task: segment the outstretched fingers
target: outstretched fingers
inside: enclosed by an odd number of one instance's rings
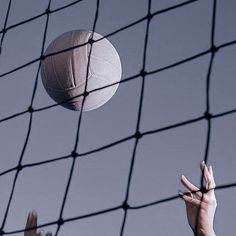
[[[200,165],[200,167],[203,173],[204,179],[204,183],[206,190],[211,190],[215,188],[215,183],[214,179],[212,166],[207,167],[207,166],[203,160]]]
[[[204,187],[207,189],[205,190],[209,190],[209,186],[211,179],[210,174],[208,168],[203,160],[200,164],[200,168],[203,174],[204,180]]]
[[[33,211],[29,212],[25,228],[25,232],[24,236],[52,236],[52,233],[51,232],[47,232],[45,235],[45,231],[43,229],[38,231],[37,233],[37,220],[38,218],[37,213],[34,209]],[[27,230],[28,229],[30,230]]]
[[[179,194],[183,200],[184,200],[186,204],[190,204],[195,206],[198,207],[200,206],[201,202],[199,199],[193,198],[192,194],[191,192],[185,193],[179,192]]]
[[[216,187],[215,181],[214,178],[213,169],[211,165],[209,167],[209,172],[211,176],[211,181],[210,188],[213,189]]]
[[[25,234],[25,236],[27,236],[36,235],[37,219],[37,214],[35,210],[31,212],[29,212],[25,228],[26,229]],[[29,229],[30,229],[32,230],[26,230]],[[30,228],[35,228],[33,229]]]
[[[202,194],[199,189],[200,188],[198,188],[194,185],[183,175],[181,177],[181,182],[190,192],[195,194],[198,199],[201,199],[202,195]]]

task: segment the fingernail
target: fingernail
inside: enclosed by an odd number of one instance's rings
[[[186,179],[185,175],[183,175],[182,174],[181,179]]]
[[[181,197],[184,195],[180,190],[179,192],[178,192]]]
[[[37,214],[36,210],[34,210],[33,209],[32,214],[35,218],[37,215]]]

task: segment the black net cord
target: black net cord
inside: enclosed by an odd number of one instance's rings
[[[118,83],[124,83],[134,79],[141,79],[141,86],[139,106],[135,133],[111,143],[109,143],[99,148],[82,153],[79,152],[79,142],[80,130],[82,119],[82,111],[79,114],[77,129],[74,148],[68,155],[57,157],[53,157],[49,160],[21,165],[30,136],[31,130],[33,123],[33,118],[38,112],[42,112],[52,108],[61,104],[54,104],[49,106],[38,108],[33,108],[34,98],[37,90],[39,73],[42,60],[51,55],[43,55],[47,35],[49,16],[59,11],[65,10],[83,1],[82,0],[73,2],[53,10],[50,7],[51,1],[49,0],[46,11],[36,16],[10,26],[7,25],[11,7],[11,0],[9,2],[3,28],[0,32],[1,36],[0,47],[1,51],[4,50],[4,39],[7,32],[14,28],[35,20],[41,17],[46,17],[46,21],[45,25],[44,34],[40,56],[35,59],[1,74],[0,78],[4,79],[5,76],[18,71],[34,63],[39,62],[31,99],[29,107],[18,113],[0,119],[0,124],[24,115],[29,115],[29,122],[26,136],[17,166],[4,171],[0,175],[2,176],[15,171],[15,174],[9,198],[0,231],[0,235],[24,232],[25,229],[14,230],[7,232],[4,231],[5,224],[19,174],[26,168],[33,168],[33,167],[67,159],[73,159],[62,203],[59,217],[57,220],[40,225],[36,228],[40,228],[52,225],[57,225],[56,235],[58,236],[61,226],[65,223],[95,216],[112,212],[123,209],[124,213],[120,231],[120,235],[124,234],[125,227],[129,210],[138,210],[143,208],[155,206],[159,204],[167,203],[180,198],[178,194],[140,205],[132,206],[129,202],[129,193],[132,180],[132,174],[134,169],[137,150],[139,141],[143,136],[155,134],[161,132],[166,132],[169,130],[203,121],[207,122],[205,153],[203,159],[208,163],[208,154],[210,146],[211,130],[211,123],[213,118],[214,119],[236,113],[236,108],[216,114],[210,113],[210,90],[211,74],[214,63],[215,56],[218,51],[227,47],[235,46],[236,40],[226,42],[220,45],[215,45],[214,40],[217,4],[217,0],[212,0],[212,7],[211,44],[209,49],[196,54],[161,68],[158,68],[151,71],[146,71],[146,60],[148,43],[149,27],[151,20],[161,14],[166,14],[171,11],[193,4],[197,4],[198,0],[185,1],[185,2],[151,13],[151,0],[148,1],[148,7],[147,14],[139,19],[106,35],[102,38],[107,38],[146,20],[146,28],[143,55],[143,64],[140,72],[122,80]],[[139,129],[141,119],[145,85],[145,80],[148,79],[148,75],[156,74],[162,71],[167,70],[199,58],[209,54],[211,55],[206,78],[206,109],[203,115],[190,120],[186,120],[172,125],[142,132]],[[124,200],[120,205],[87,214],[65,219],[63,217],[63,213],[71,181],[73,177],[74,166],[79,158],[95,153],[133,139],[135,140],[130,166],[125,196]],[[96,28],[96,23],[99,16],[99,0],[97,0],[95,16],[93,24],[93,33]],[[236,187],[236,183],[229,183],[223,185],[217,186],[216,190]],[[93,43],[103,39],[95,40],[91,36],[91,40],[85,44],[91,44],[90,53],[91,54]],[[83,108],[87,93],[85,85],[85,92],[76,96],[83,96]],[[84,44],[55,53],[56,54],[83,46]],[[115,84],[113,84],[99,88],[89,92],[91,93]]]
[[[87,96],[83,96],[82,103],[81,111],[79,112],[79,116],[75,142],[74,149],[72,152],[72,155],[71,155],[73,159],[70,171],[69,176],[64,194],[60,212],[59,219],[57,223],[57,227],[55,235],[57,236],[59,233],[61,226],[64,222],[63,217],[63,213],[65,206],[71,182],[73,175],[76,162],[77,159],[75,158],[78,156],[77,151],[79,143],[80,131],[80,126],[81,128],[83,110],[84,106]],[[97,0],[96,3],[96,9],[93,26],[92,29],[92,33],[90,38],[89,41],[91,45],[90,49],[89,50],[88,60],[86,74],[86,80],[85,84],[84,93],[88,95],[87,88],[88,79],[89,75],[89,69],[91,57],[91,55],[93,47],[93,36],[96,29],[96,25],[97,23],[99,10],[100,0]]]
[[[10,12],[12,1],[13,0],[9,0],[8,6],[5,19],[3,28],[1,32],[0,48],[0,55],[1,55],[3,43],[3,41],[7,31],[7,24]]]
[[[18,164],[16,168],[16,171],[12,186],[10,196],[7,205],[4,215],[3,221],[1,225],[1,229],[0,230],[3,235],[4,233],[4,228],[8,214],[13,197],[15,188],[17,181],[17,179],[22,169],[22,162],[24,155],[25,151],[27,147],[30,136],[31,131],[32,127],[33,119],[33,111],[32,107],[35,96],[36,91],[37,87],[39,74],[40,68],[41,63],[39,63],[35,80],[32,96],[30,104],[28,111],[29,111],[29,117],[30,115],[27,133],[19,159]],[[49,14],[47,14],[47,18],[46,20],[43,38],[41,53],[41,55],[43,55],[45,44],[46,37],[47,33],[48,23],[49,18]],[[51,0],[49,0],[47,9],[50,9]]]
[[[144,45],[143,54],[143,59],[141,73],[141,87],[139,103],[138,116],[137,115],[136,129],[134,137],[135,137],[135,142],[132,155],[130,167],[127,184],[126,190],[125,199],[123,203],[124,216],[123,219],[120,232],[120,236],[123,236],[129,208],[129,204],[128,199],[129,201],[129,195],[132,178],[135,162],[138,144],[139,140],[142,136],[140,130],[140,124],[142,111],[144,94],[145,87],[146,71],[145,73],[146,65],[146,60],[147,48],[150,24],[152,16],[151,13],[151,0],[149,0],[148,3],[147,15],[146,28]]]

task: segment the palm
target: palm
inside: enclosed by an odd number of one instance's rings
[[[37,215],[36,211],[32,211],[34,212],[29,212],[26,225],[25,228],[24,236],[44,236],[44,232],[42,231],[37,232]],[[46,236],[50,236],[52,235],[51,232],[48,232],[46,235]],[[27,230],[28,229],[30,230]]]
[[[194,226],[196,222],[198,212],[198,208],[196,206],[192,206],[190,203],[186,203],[186,207],[188,220],[191,227],[193,231],[196,229],[192,228],[192,226]]]
[[[189,224],[193,231],[197,233],[197,235],[209,236],[214,235],[213,224],[215,212],[217,204],[214,192],[215,184],[213,174],[212,167],[208,167],[203,163],[201,163],[201,168],[203,172],[204,176],[204,186],[208,192],[204,193],[200,192],[199,188],[198,188],[188,181],[186,177],[182,175],[181,181],[185,187],[190,191],[182,195],[182,198],[185,200],[188,220]]]

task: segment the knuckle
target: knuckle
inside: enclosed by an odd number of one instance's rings
[[[210,196],[206,195],[204,197],[204,202],[208,204],[213,206],[217,206],[217,202],[215,197],[214,196]]]
[[[212,198],[208,200],[208,204],[215,207],[217,206],[217,202],[215,198]]]
[[[213,199],[212,204],[215,206],[217,206],[217,200],[215,199]]]

